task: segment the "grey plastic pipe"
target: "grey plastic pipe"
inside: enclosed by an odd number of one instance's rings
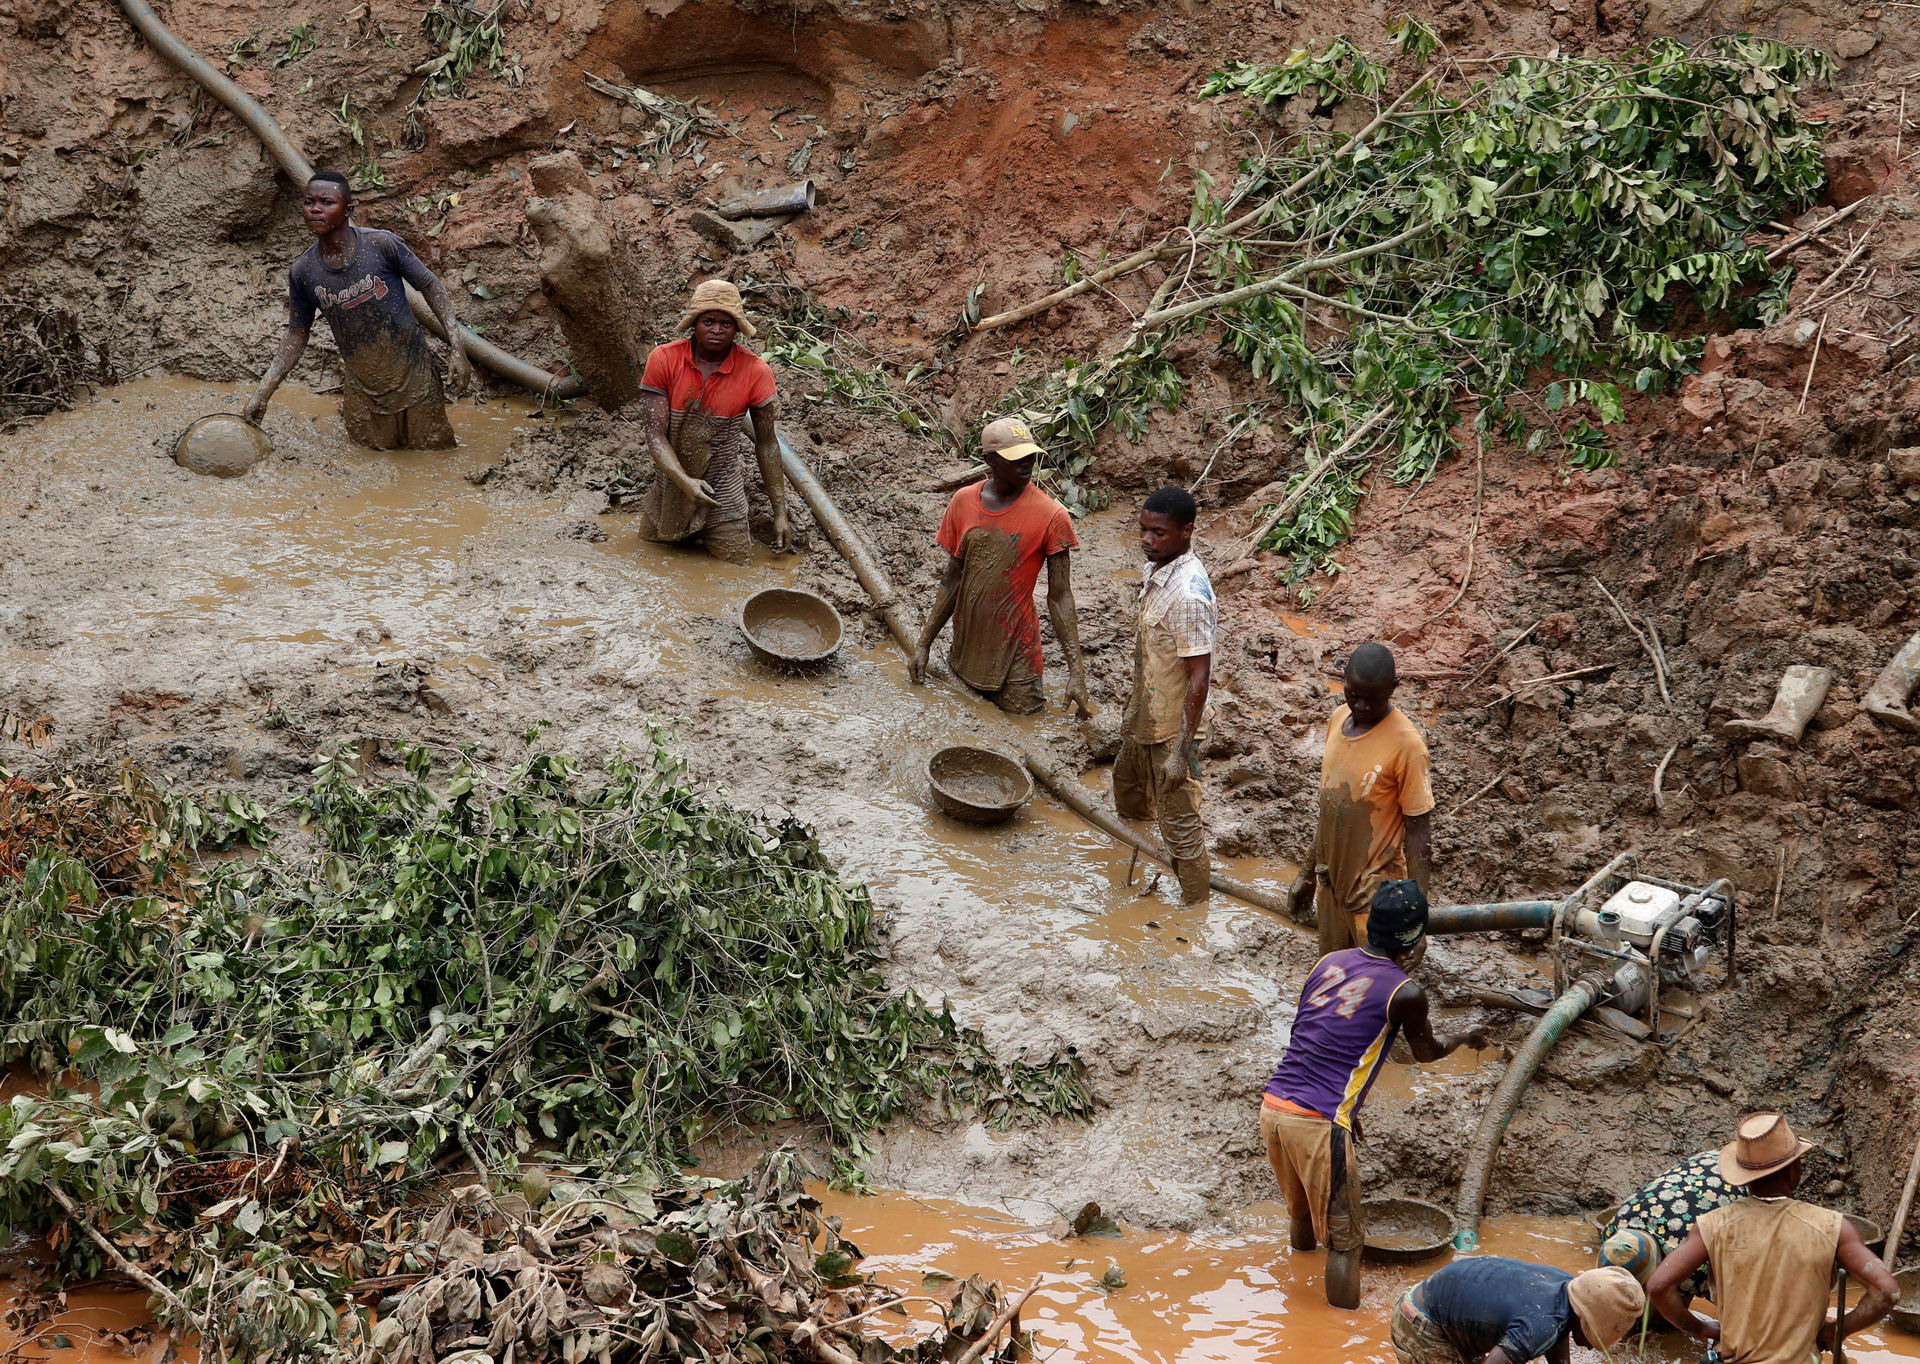
[[[852,570],[901,647],[911,656],[917,647],[917,636],[907,619],[890,578],[874,558],[861,536],[842,514],[808,466],[793,449],[782,432],[776,435],[784,473],[828,538]]]
[[[261,105],[176,36],[161,21],[146,0],[116,0],[128,20],[155,50],[205,89],[247,127],[297,186],[311,179],[312,167],[295,143]],[[462,326],[462,342],[470,358],[501,377],[546,397],[569,398],[581,396],[586,390],[577,375],[562,379],[507,352]],[[436,336],[446,340],[445,331],[421,299],[409,292],[409,301],[415,314]]]
[[[1454,1248],[1469,1252],[1478,1249],[1478,1226],[1484,1206],[1493,1161],[1513,1113],[1542,1063],[1569,1027],[1593,1006],[1600,994],[1601,977],[1588,975],[1579,979],[1542,1016],[1512,1058],[1482,1117],[1469,1147],[1456,1204]]]

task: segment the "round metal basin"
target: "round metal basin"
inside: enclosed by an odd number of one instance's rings
[[[1401,1198],[1382,1198],[1363,1201],[1362,1212],[1365,1236],[1361,1257],[1366,1261],[1389,1264],[1409,1264],[1435,1258],[1449,1246],[1454,1232],[1454,1219],[1446,1209],[1423,1201]]]
[[[993,750],[965,745],[955,745],[940,749],[928,760],[927,773],[933,802],[946,815],[969,823],[992,824],[1010,819],[1033,795],[1033,781],[1022,763]]]
[[[177,464],[191,472],[221,477],[240,477],[272,453],[272,444],[257,425],[237,414],[217,413],[204,416],[191,423],[175,441],[173,456]]]
[[[1895,1278],[1901,1293],[1890,1316],[1895,1325],[1909,1333],[1920,1335],[1920,1266],[1910,1266],[1896,1272]]]
[[[750,649],[759,660],[777,668],[800,670],[820,666],[832,657],[843,640],[843,623],[832,605],[818,594],[798,589],[775,588],[761,591],[748,598],[742,609],[742,629]]]

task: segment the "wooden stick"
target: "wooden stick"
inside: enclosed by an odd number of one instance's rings
[[[1656,812],[1664,812],[1663,777],[1680,744],[1676,741],[1669,749],[1657,767],[1653,779],[1653,792]]]
[[[1920,1185],[1920,1137],[1917,1137],[1907,1176],[1885,1245],[1886,1261],[1890,1266],[1897,1262],[1899,1242],[1903,1235],[1916,1192],[1916,1187]]]
[[[1782,244],[1768,252],[1766,259],[1771,264],[1792,249],[1807,240],[1826,231],[1852,215],[1873,196],[1865,196],[1837,212],[1824,221],[1811,228],[1801,231],[1797,237]]]
[[[1473,570],[1475,545],[1482,516],[1484,475],[1484,441],[1476,425],[1474,430],[1476,450],[1476,474],[1475,507],[1467,541],[1465,568],[1458,588],[1444,606],[1414,627],[1396,633],[1396,641],[1403,642],[1410,636],[1419,632],[1453,610],[1463,598],[1470,582]]]
[[[1486,783],[1455,808],[1455,813],[1462,811],[1488,793],[1511,773],[1513,769],[1509,766],[1503,769],[1490,781]]]
[[[1516,647],[1530,637],[1542,622],[1537,620],[1513,639],[1503,646],[1484,664],[1469,677],[1468,682],[1476,681]]]
[[[1844,1340],[1845,1328],[1847,1271],[1842,1265],[1838,1270],[1836,1285],[1836,1315],[1832,1356],[1834,1364],[1845,1364]]]
[[[1666,679],[1667,675],[1664,645],[1657,628],[1651,616],[1642,615],[1642,621],[1647,636],[1653,647],[1658,676],[1663,694],[1667,695]]]
[[[1657,684],[1665,704],[1671,707],[1672,701],[1667,685],[1664,666],[1659,652],[1634,622],[1618,599],[1596,575],[1589,575],[1614,609],[1648,657],[1655,670]]]
[[[1043,1282],[1043,1278],[1034,1281],[988,1328],[985,1332],[954,1360],[952,1364],[973,1364],[994,1338],[1017,1316],[1026,1302]]]
[[[1547,683],[1580,677],[1618,667],[1618,662],[1609,662],[1525,680],[1491,704],[1495,704],[1518,695],[1524,689]]]
[[[1829,315],[1823,312],[1815,340],[1798,406],[1796,411],[1803,414],[1809,397],[1811,384],[1819,356]]]

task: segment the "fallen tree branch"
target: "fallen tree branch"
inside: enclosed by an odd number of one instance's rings
[[[1027,1301],[1045,1280],[1041,1278],[1036,1280],[998,1317],[989,1326],[985,1332],[954,1360],[952,1364],[971,1364],[979,1358],[989,1344],[1018,1314]]]
[[[1335,465],[1339,460],[1357,446],[1388,414],[1388,409],[1380,408],[1372,413],[1350,432],[1340,445],[1309,467],[1300,483],[1290,491],[1253,532],[1237,560],[1218,576],[1225,577],[1247,571],[1254,566],[1253,557],[1261,541],[1286,517],[1296,509],[1308,493]]]
[[[48,1182],[45,1187],[73,1221],[121,1271],[166,1304],[171,1312],[181,1321],[199,1323],[199,1318],[174,1292],[151,1274],[134,1263],[94,1226],[58,1184]],[[214,1337],[201,1323],[194,1327],[204,1340]]]

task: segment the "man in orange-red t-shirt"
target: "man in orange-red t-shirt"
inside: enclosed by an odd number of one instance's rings
[[[1042,637],[1033,594],[1042,562],[1048,567],[1048,615],[1066,658],[1069,673],[1068,694],[1083,719],[1090,714],[1068,555],[1078,542],[1066,508],[1032,483],[1035,457],[1042,452],[1023,421],[1003,419],[988,424],[981,437],[988,478],[955,492],[938,531],[936,543],[950,555],[938,595],[909,669],[914,682],[924,681],[933,642],[951,618],[955,633],[947,661],[958,678],[1011,714],[1033,714],[1044,709]]]
[[[640,384],[646,407],[648,447],[658,472],[641,505],[636,527],[642,539],[660,542],[699,541],[712,556],[741,564],[751,559],[744,452],[752,448],[773,513],[774,547],[785,552],[792,545],[776,431],[777,410],[774,374],[765,361],[736,343],[736,338],[756,335],[739,292],[730,282],[707,279],[697,287],[679,325],[689,336],[652,350]]]

